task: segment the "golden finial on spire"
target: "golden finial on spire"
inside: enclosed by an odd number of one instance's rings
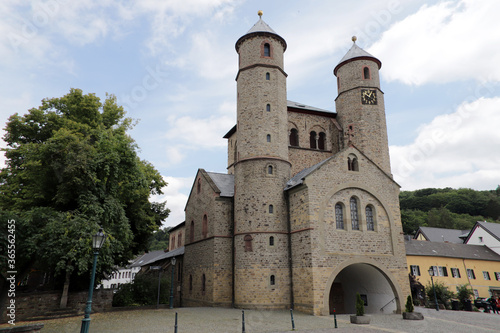
[[[357,39],[357,37],[355,36],[353,36],[352,39],[353,42],[355,43]]]
[[[263,14],[263,11],[261,10],[258,11],[258,16],[261,18]]]

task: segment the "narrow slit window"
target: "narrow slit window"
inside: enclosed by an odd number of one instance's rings
[[[269,205],[268,209],[270,214],[273,214],[274,213],[274,209],[273,205]]]
[[[270,80],[270,74],[268,71],[266,74],[266,80]]]
[[[271,106],[272,105],[268,104],[266,106],[266,111],[269,112],[271,111]]]
[[[267,134],[267,139],[266,137],[267,142],[271,142],[271,135],[269,134]]]
[[[265,43],[264,46],[264,56],[266,57],[270,57],[271,55],[270,45],[269,43]]]
[[[269,244],[270,246],[274,246],[274,236],[270,236],[269,240]]]
[[[272,275],[270,277],[270,285],[274,286],[275,284],[275,277],[276,276]]]
[[[273,174],[273,166],[269,165],[268,168],[268,174],[271,174],[269,175]]]
[[[364,67],[363,70],[363,76],[365,80],[371,79],[370,78],[370,71],[369,67]]]

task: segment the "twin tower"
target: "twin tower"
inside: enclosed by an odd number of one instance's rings
[[[313,314],[329,314],[332,308],[349,312],[354,306],[355,291],[369,297],[373,308],[388,300],[407,296],[406,264],[398,201],[399,186],[392,179],[389,157],[383,93],[380,89],[379,73],[380,61],[354,44],[334,70],[338,87],[335,113],[287,100],[286,73],[284,69],[284,53],[287,47],[286,41],[265,23],[260,16],[259,21],[236,42],[239,63],[237,76],[237,123],[225,136],[228,141],[228,174],[220,174],[199,170],[186,207],[186,241],[183,277],[183,296],[185,305],[205,305],[268,309],[293,307]],[[400,303],[396,301],[393,310],[400,310]]]

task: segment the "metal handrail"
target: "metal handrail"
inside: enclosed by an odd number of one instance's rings
[[[387,303],[381,308],[380,308],[379,312],[380,310],[382,313],[384,308],[395,300],[397,299],[396,295],[394,298]]]

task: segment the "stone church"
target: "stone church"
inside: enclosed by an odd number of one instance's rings
[[[182,302],[184,306],[219,306],[253,309],[294,309],[316,315],[328,315],[335,309],[337,313],[355,313],[355,293],[363,295],[366,313],[385,313],[400,312],[409,292],[407,268],[399,205],[399,187],[392,177],[389,156],[383,92],[380,87],[379,73],[381,62],[358,46],[354,37],[352,47],[332,71],[337,79],[336,113],[287,100],[286,75],[284,66],[285,40],[263,21],[259,11],[259,21],[234,44],[239,57],[237,75],[237,124],[225,134],[228,145],[228,172],[224,174],[198,170],[185,210],[185,249],[182,271]]]

